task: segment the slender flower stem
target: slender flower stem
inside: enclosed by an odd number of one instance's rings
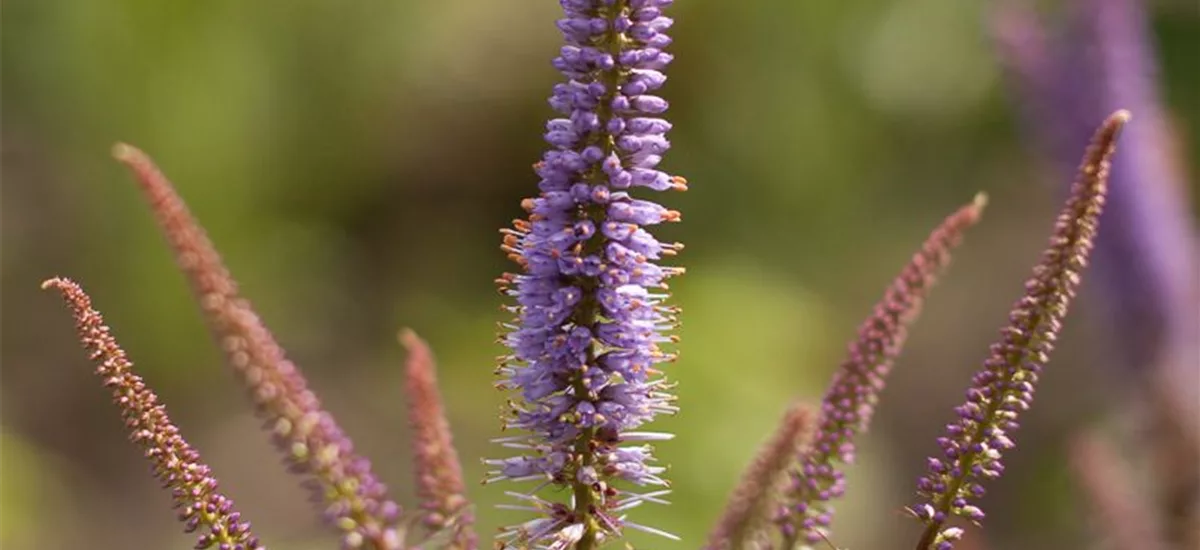
[[[980,193],[974,200],[950,215],[930,234],[920,249],[891,284],[869,318],[859,327],[857,339],[849,344],[847,357],[835,373],[823,399],[818,429],[813,443],[800,454],[775,519],[780,528],[784,549],[790,549],[801,543],[812,545],[823,541],[834,515],[831,502],[845,494],[845,478],[838,464],[851,464],[855,458],[855,436],[867,430],[888,375],[906,340],[908,327],[919,315],[924,300],[938,278],[949,265],[952,250],[961,243],[964,233],[980,219],[987,198]]]
[[[982,497],[985,491],[980,481],[999,477],[1003,471],[1002,452],[1016,446],[1011,437],[1018,427],[1018,414],[1030,407],[1040,373],[1047,361],[1090,255],[1105,201],[1110,162],[1119,132],[1129,118],[1129,112],[1119,111],[1108,118],[1096,134],[1083,160],[1070,197],[1058,216],[1050,243],[1025,286],[1025,294],[1012,308],[1009,325],[1001,331],[1001,340],[992,346],[991,353],[967,393],[967,402],[956,409],[959,419],[947,427],[947,434],[938,440],[945,457],[928,459],[928,474],[918,482],[918,493],[926,502],[909,510],[926,526],[916,546],[917,550],[949,550],[964,532],[961,528],[945,526],[950,517],[959,516],[979,524],[985,515],[969,501]]]
[[[75,317],[81,342],[97,365],[96,373],[112,393],[113,401],[120,409],[132,441],[142,448],[146,458],[152,462],[155,476],[170,490],[187,533],[200,531],[196,549],[218,548],[222,550],[266,550],[250,530],[250,526],[234,508],[233,502],[218,490],[218,482],[195,449],[190,446],[170,419],[165,406],[139,376],[133,372],[133,365],[110,332],[99,312],[93,309],[90,297],[74,281],[57,278],[44,281],[42,289],[58,289]]]
[[[313,501],[323,507],[325,519],[342,533],[342,546],[353,549],[400,550],[403,538],[399,528],[400,507],[387,497],[385,486],[375,477],[367,460],[355,454],[352,443],[311,390],[298,368],[292,363],[248,303],[238,292],[237,286],[209,239],[164,175],[141,150],[120,143],[112,150],[115,157],[129,168],[140,185],[201,306],[202,311],[227,360],[249,388],[259,415],[266,419],[275,444],[285,456],[292,471],[310,476],[305,485],[310,489]]]

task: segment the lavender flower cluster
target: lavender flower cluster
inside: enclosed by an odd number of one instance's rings
[[[570,505],[521,496],[549,516],[520,526],[509,533],[518,541],[569,544],[613,538],[624,526],[641,527],[617,516],[625,509],[662,496],[665,491],[636,494],[616,488],[618,479],[638,486],[666,486],[649,445],[628,445],[668,439],[670,434],[635,431],[658,414],[675,412],[672,394],[656,366],[676,357],[659,346],[674,339],[667,333],[676,325],[675,310],[664,303],[667,278],[682,273],[682,268],[660,266],[656,262],[681,250],[681,244],[659,242],[645,227],[679,220],[681,214],[630,194],[636,187],[660,191],[686,188],[686,182],[656,168],[670,145],[664,135],[672,126],[660,117],[668,102],[654,94],[667,80],[662,71],[673,57],[662,50],[672,41],[664,32],[673,22],[661,11],[671,0],[562,0],[565,16],[557,24],[567,42],[553,64],[569,80],[555,86],[550,104],[562,117],[549,121],[544,139],[552,147],[535,166],[541,194],[521,203],[530,215],[505,231],[503,248],[524,272],[499,278],[501,289],[515,299],[517,319],[503,339],[512,354],[501,358],[501,386],[521,394],[505,425],[528,433],[500,440],[505,446],[523,451],[520,456],[486,461],[493,467],[490,480],[535,480],[573,489]]]
[[[673,436],[643,428],[658,415],[678,412],[661,366],[674,360],[679,310],[667,304],[669,279],[685,270],[659,263],[684,248],[678,243],[660,241],[647,228],[680,219],[680,213],[638,196],[646,191],[687,190],[687,181],[659,169],[671,124],[662,117],[669,104],[656,93],[665,85],[672,20],[662,12],[673,0],[559,0],[565,15],[557,24],[566,42],[552,64],[567,80],[555,86],[549,104],[560,116],[549,121],[544,138],[550,148],[535,165],[540,194],[521,203],[528,216],[503,230],[502,249],[521,269],[496,280],[516,319],[503,325],[498,387],[512,394],[503,427],[519,433],[495,440],[513,456],[485,460],[488,482],[528,482],[503,508],[532,513],[532,518],[500,531],[498,548],[591,550],[621,539],[628,528],[677,539],[674,535],[629,519],[628,510],[646,503],[661,503],[670,490],[651,444]],[[163,175],[141,151],[119,144],[114,154],[133,170],[234,371],[239,374],[291,470],[306,477],[304,484],[347,550],[478,549],[474,515],[438,388],[433,352],[414,332],[402,331],[400,341],[408,350],[404,387],[413,435],[416,508],[405,514],[319,400],[244,298],[201,228]],[[832,532],[833,502],[846,491],[845,474],[838,465],[854,462],[855,438],[867,429],[889,374],[925,298],[967,228],[978,222],[984,203],[981,195],[943,220],[909,262],[859,329],[819,408],[794,403],[737,488],[705,547],[709,550],[796,550],[827,542]],[[1119,110],[1097,132],[1041,261],[945,436],[937,440],[945,455],[930,460],[916,491],[923,501],[909,511],[925,527],[916,550],[949,550],[965,531],[948,523],[955,517],[979,523],[984,512],[973,502],[984,493],[982,482],[999,476],[1020,413],[1027,408],[1090,254],[1104,202],[1116,138],[1130,115]],[[80,340],[90,352],[137,442],[174,495],[187,531],[203,530],[197,546],[248,550],[262,547],[231,501],[217,492],[217,482],[128,362],[80,287],[56,278],[46,284],[61,289],[79,321]]]

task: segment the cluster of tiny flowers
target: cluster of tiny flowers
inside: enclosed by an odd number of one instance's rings
[[[849,345],[846,359],[836,372],[823,400],[819,428],[812,446],[800,456],[799,465],[791,474],[792,480],[776,518],[787,541],[801,538],[810,545],[822,542],[832,522],[833,510],[830,502],[845,493],[845,475],[837,463],[852,464],[855,457],[855,435],[866,431],[893,364],[907,338],[907,327],[919,314],[925,298],[938,277],[948,266],[952,249],[961,244],[964,231],[979,220],[987,198],[980,193],[974,200],[946,218],[932,233],[889,287],[869,318],[860,326],[857,339]]]
[[[927,458],[928,473],[918,481],[917,493],[927,501],[911,509],[915,517],[927,525],[919,549],[949,550],[963,534],[962,528],[943,526],[954,515],[978,524],[985,518],[982,509],[970,503],[984,495],[983,481],[997,478],[1003,473],[1002,454],[1016,446],[1011,436],[1019,428],[1018,415],[1031,406],[1038,378],[1046,365],[1092,249],[1106,195],[1109,160],[1114,152],[1116,137],[1130,115],[1120,110],[1101,127],[1089,148],[1069,200],[1056,221],[1054,235],[1032,277],[1025,283],[1025,295],[1013,306],[1008,326],[1002,330],[1000,340],[991,347],[990,355],[972,381],[965,403],[955,408],[957,420],[947,426],[946,434],[937,440],[944,456]]]
[[[441,534],[447,535],[451,539],[445,548],[449,550],[470,549],[477,547],[477,538],[472,527],[474,519],[470,503],[466,496],[458,454],[453,444],[453,437],[438,388],[435,362],[430,347],[412,331],[406,329],[400,333],[400,341],[409,351],[406,363],[405,392],[408,401],[409,419],[412,436],[414,482],[421,510],[421,521],[431,536]]]
[[[216,548],[223,550],[265,550],[251,531],[250,526],[235,509],[232,501],[218,490],[218,482],[197,451],[186,442],[170,419],[164,406],[139,376],[132,371],[133,366],[110,332],[99,313],[91,308],[91,300],[76,283],[63,279],[53,279],[43,283],[43,288],[55,288],[61,291],[66,302],[74,310],[81,341],[98,364],[96,373],[110,391],[130,433],[130,440],[143,449],[145,457],[152,463],[155,476],[172,492],[179,519],[184,523],[186,532],[200,532],[195,549]]]
[[[230,365],[242,376],[250,391],[250,395],[277,448],[284,454],[290,472],[311,476],[301,484],[310,491],[310,500],[322,509],[324,519],[342,532],[342,544],[349,549],[371,547],[383,550],[395,550],[402,547],[398,525],[400,507],[387,496],[386,486],[373,474],[370,462],[355,452],[352,441],[323,406],[296,365],[291,362],[247,300],[239,294],[238,287],[215,248],[167,178],[141,150],[120,143],[112,150],[115,157],[128,166],[140,185],[199,301],[203,312]]]
[[[540,517],[506,532],[518,543],[554,548],[588,547],[616,535],[624,526],[652,530],[624,520],[622,511],[665,494],[663,489],[637,495],[612,486],[618,480],[637,486],[666,486],[662,467],[654,466],[649,441],[668,439],[670,435],[634,431],[660,413],[674,413],[673,397],[655,365],[675,358],[658,346],[674,339],[666,333],[676,325],[676,310],[664,305],[666,279],[683,271],[655,262],[680,250],[682,245],[657,241],[644,226],[679,220],[679,213],[629,194],[635,188],[684,190],[687,182],[656,169],[669,144],[664,135],[672,126],[660,117],[668,103],[652,93],[666,82],[662,70],[673,58],[662,50],[672,41],[664,32],[673,22],[661,12],[672,0],[560,0],[566,16],[557,23],[567,43],[552,64],[569,79],[555,87],[549,104],[564,117],[550,120],[544,138],[552,147],[535,166],[541,195],[521,203],[530,216],[505,231],[503,250],[523,269],[521,274],[506,274],[498,280],[502,291],[515,298],[516,324],[506,324],[503,341],[512,351],[501,359],[499,387],[519,393],[505,424],[528,434],[500,440],[507,447],[520,450],[523,455],[490,461],[489,480],[536,480],[572,489],[570,504],[552,503],[530,495],[519,495]]]
[[[764,444],[746,470],[727,503],[725,510],[711,533],[704,550],[739,550],[745,548],[770,549],[769,520],[773,519],[771,507],[775,504],[779,486],[798,452],[808,449],[813,439],[816,425],[816,412],[810,407],[801,403],[795,403],[790,407],[771,438]]]

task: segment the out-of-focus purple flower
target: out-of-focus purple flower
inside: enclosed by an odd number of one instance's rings
[[[1200,307],[1200,256],[1184,168],[1176,153],[1181,149],[1169,121],[1170,114],[1158,98],[1157,65],[1146,2],[1139,0],[1072,0],[1058,25],[1044,24],[1026,2],[997,2],[992,20],[995,39],[1027,131],[1065,174],[1092,121],[1120,106],[1139,114],[1124,132],[1121,160],[1113,164],[1105,234],[1097,239],[1090,297],[1097,307],[1090,308],[1110,334],[1107,366],[1116,368],[1124,387],[1142,391],[1123,396],[1140,399],[1145,416],[1138,446],[1151,454],[1160,494],[1160,513],[1169,536],[1185,547],[1200,547],[1200,400]]]
[[[200,532],[195,549],[217,548],[221,550],[266,550],[250,530],[250,525],[234,508],[233,502],[218,490],[218,483],[209,466],[202,461],[198,452],[187,443],[169,417],[165,406],[139,376],[133,372],[133,365],[106,326],[100,313],[92,308],[90,298],[77,283],[56,277],[43,283],[43,288],[54,288],[60,291],[75,316],[81,342],[98,365],[96,371],[112,394],[114,403],[119,407],[132,441],[142,448],[146,458],[152,462],[155,475],[172,493],[180,521],[184,522],[187,533]]]
[[[1049,245],[1025,286],[1025,293],[1012,308],[1009,323],[980,371],[975,375],[965,403],[955,409],[959,419],[948,425],[946,435],[937,439],[943,455],[927,459],[928,473],[919,480],[917,493],[925,501],[911,509],[912,514],[927,526],[916,548],[920,550],[949,550],[963,534],[962,528],[946,527],[947,520],[957,516],[978,524],[984,517],[983,510],[971,503],[984,495],[983,481],[999,477],[1003,471],[1002,453],[1016,446],[1012,438],[1019,414],[1031,406],[1036,384],[1052,350],[1090,254],[1105,201],[1110,162],[1117,137],[1130,115],[1121,110],[1108,118],[1097,132],[1083,159],[1071,195],[1057,219]]]
[[[341,533],[342,546],[347,549],[398,550],[403,546],[399,523],[400,507],[388,498],[385,485],[374,476],[369,460],[356,454],[352,442],[330,413],[326,411],[298,368],[292,363],[245,298],[239,295],[237,285],[214,247],[171,184],[145,153],[129,145],[118,144],[113,151],[114,157],[126,165],[135,176],[199,302],[202,312],[229,363],[246,384],[259,415],[266,419],[266,426],[293,473],[309,476],[304,483],[312,501],[322,509],[324,519]]]
[[[1139,0],[1075,0],[1065,26],[1048,31],[1030,10],[1016,2],[998,6],[994,24],[996,41],[1025,114],[1025,126],[1053,153],[1055,162],[1067,171],[1078,145],[1086,139],[1091,121],[1123,105],[1138,113],[1138,120],[1125,131],[1122,161],[1114,163],[1110,180],[1108,230],[1097,240],[1095,258],[1098,301],[1105,305],[1117,348],[1120,365],[1134,372],[1165,371],[1180,405],[1193,407],[1184,414],[1196,419],[1200,373],[1195,357],[1200,351],[1195,335],[1200,328],[1200,313],[1194,305],[1200,297],[1196,229],[1189,210],[1187,187],[1175,151],[1167,117],[1158,99],[1157,69],[1144,6]]]
[[[551,148],[535,166],[541,195],[521,203],[530,215],[505,231],[503,248],[524,272],[501,277],[501,290],[514,297],[517,319],[502,339],[512,352],[501,359],[499,387],[519,393],[504,426],[527,433],[500,441],[521,455],[490,461],[490,480],[536,481],[571,489],[567,505],[531,498],[526,500],[542,517],[509,531],[515,543],[588,549],[619,534],[623,526],[653,530],[625,520],[623,511],[664,494],[662,490],[641,494],[615,486],[666,486],[662,467],[652,465],[651,447],[639,443],[668,439],[670,435],[635,431],[658,414],[675,412],[670,388],[655,366],[676,357],[659,346],[670,341],[677,311],[663,304],[667,278],[682,273],[682,268],[659,266],[658,261],[681,250],[681,244],[659,242],[645,227],[679,219],[679,213],[632,194],[645,190],[685,190],[686,180],[656,169],[669,144],[664,135],[672,126],[659,116],[667,109],[667,101],[654,94],[666,81],[662,71],[673,57],[663,50],[672,40],[665,33],[673,21],[662,13],[671,0],[561,0],[565,15],[557,24],[567,42],[552,63],[568,80],[555,86],[549,103],[563,117],[550,120],[544,137]]]
[[[841,497],[845,490],[844,473],[838,465],[853,463],[855,456],[854,437],[867,429],[887,377],[906,340],[907,328],[918,316],[925,298],[938,277],[949,264],[951,252],[961,241],[965,231],[979,220],[986,202],[985,196],[981,194],[946,218],[931,234],[889,287],[869,318],[860,326],[857,339],[850,344],[847,357],[835,373],[823,399],[819,425],[813,444],[801,453],[774,519],[780,527],[785,548],[792,548],[798,540],[813,544],[820,543],[826,535],[834,512],[831,501]]]

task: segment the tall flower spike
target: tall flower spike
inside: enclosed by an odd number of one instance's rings
[[[412,331],[404,329],[398,338],[407,351],[405,385],[414,452],[414,470],[417,491],[423,513],[423,525],[432,533],[450,530],[450,540],[446,548],[459,550],[476,548],[477,544],[469,502],[466,497],[461,467],[438,389],[435,360],[427,344]]]
[[[1092,275],[1093,313],[1109,333],[1112,351],[1105,362],[1116,368],[1124,389],[1140,390],[1121,397],[1136,397],[1145,413],[1138,415],[1137,447],[1150,457],[1161,521],[1173,543],[1183,548],[1200,548],[1200,367],[1195,358],[1200,355],[1200,307],[1200,255],[1186,177],[1176,154],[1179,144],[1170,128],[1169,114],[1162,104],[1154,42],[1146,2],[1139,0],[1073,0],[1067,4],[1068,15],[1057,25],[1043,23],[1028,2],[996,2],[994,8],[995,41],[1028,131],[1064,172],[1072,168],[1079,147],[1091,129],[1092,121],[1120,104],[1138,113],[1138,123],[1126,130],[1121,161],[1112,170],[1105,234],[1096,241]]]
[[[1139,112],[1139,123],[1128,129],[1122,162],[1112,167],[1107,232],[1096,242],[1094,277],[1102,294],[1097,312],[1105,316],[1118,351],[1113,361],[1146,382],[1159,370],[1171,386],[1165,398],[1182,407],[1190,433],[1184,436],[1195,438],[1200,375],[1195,365],[1200,314],[1194,306],[1198,291],[1195,227],[1189,208],[1188,186],[1177,159],[1170,154],[1176,149],[1167,115],[1160,103],[1152,39],[1144,2],[1137,0],[1074,0],[1062,26],[1042,25],[1029,4],[1007,1],[994,6],[994,38],[1031,135],[1044,145],[1064,171],[1069,170],[1095,119],[1122,104]],[[1072,40],[1050,40],[1055,35],[1071,36]],[[1100,84],[1080,87],[1083,82]]]
[[[232,501],[218,490],[218,483],[209,466],[202,461],[198,452],[187,443],[169,417],[165,406],[139,376],[133,372],[133,365],[106,326],[100,313],[92,308],[91,299],[77,283],[67,279],[57,278],[44,281],[42,289],[58,289],[75,317],[81,342],[97,365],[96,373],[112,393],[113,401],[120,409],[131,440],[143,449],[145,456],[153,465],[154,474],[172,493],[179,519],[184,523],[186,532],[201,532],[195,549],[219,548],[223,550],[266,550],[250,530],[249,522],[242,520]]]
[[[833,514],[831,501],[842,496],[845,489],[844,473],[838,465],[852,463],[855,458],[854,437],[867,429],[887,376],[906,339],[908,326],[916,319],[926,296],[939,276],[949,264],[951,251],[961,242],[964,232],[979,220],[987,198],[980,193],[974,200],[950,215],[930,234],[919,250],[889,287],[869,318],[859,327],[857,339],[850,344],[847,357],[835,373],[823,399],[819,426],[812,445],[800,454],[776,517],[786,549],[790,549],[801,543],[811,545],[824,542]]]
[[[746,548],[757,548],[756,544],[770,526],[771,510],[779,496],[780,484],[786,480],[788,469],[797,453],[805,451],[811,443],[814,435],[816,414],[811,407],[797,402],[790,407],[771,438],[761,449],[746,471],[730,498],[722,515],[710,536],[706,550],[738,550]]]
[[[955,409],[959,419],[947,426],[947,434],[937,440],[944,456],[928,459],[928,473],[918,482],[918,495],[925,501],[910,510],[926,527],[916,548],[920,550],[949,550],[964,532],[961,528],[945,526],[954,515],[979,524],[985,513],[970,502],[984,495],[983,481],[999,477],[1003,470],[1002,453],[1016,446],[1012,439],[1020,412],[1030,407],[1038,377],[1049,357],[1091,251],[1106,196],[1109,166],[1120,130],[1129,119],[1129,112],[1119,111],[1110,116],[1098,130],[1085,155],[1070,196],[1057,219],[1049,245],[1025,286],[1025,295],[1012,307],[1010,322],[974,379],[965,403]]]
[[[395,550],[403,546],[398,526],[400,508],[386,496],[386,487],[374,476],[368,461],[354,453],[353,444],[321,404],[296,366],[292,364],[245,299],[239,296],[236,285],[213,246],[163,174],[143,152],[126,144],[118,144],[113,151],[114,157],[128,166],[138,181],[201,306],[203,314],[232,367],[246,383],[259,415],[265,418],[275,444],[284,455],[291,471],[310,476],[304,485],[312,491],[313,501],[322,505],[324,518],[340,531],[343,547],[352,549]]]
[[[504,532],[514,545],[588,550],[616,537],[626,527],[666,534],[625,520],[624,511],[645,502],[657,502],[666,491],[632,492],[630,486],[667,486],[662,467],[652,466],[651,448],[645,442],[669,439],[671,435],[634,431],[660,413],[674,413],[673,396],[656,365],[676,358],[658,346],[675,338],[666,335],[676,324],[677,309],[664,305],[666,280],[684,269],[657,265],[661,257],[674,255],[682,245],[657,241],[643,226],[680,220],[680,213],[630,195],[633,188],[685,190],[685,180],[655,169],[670,144],[664,136],[672,125],[660,117],[668,102],[652,93],[665,83],[663,70],[673,57],[662,50],[672,41],[665,33],[673,22],[662,13],[671,0],[561,0],[566,16],[557,23],[567,43],[552,63],[568,80],[555,86],[549,102],[563,117],[550,120],[544,137],[551,147],[536,166],[541,194],[522,203],[530,216],[505,230],[502,248],[524,271],[505,275],[498,280],[502,291],[516,299],[516,320],[501,339],[512,351],[500,359],[498,387],[520,394],[507,413],[504,426],[526,433],[499,441],[522,455],[489,461],[489,480],[532,481],[568,489],[571,500],[565,504],[522,495],[539,518]]]

